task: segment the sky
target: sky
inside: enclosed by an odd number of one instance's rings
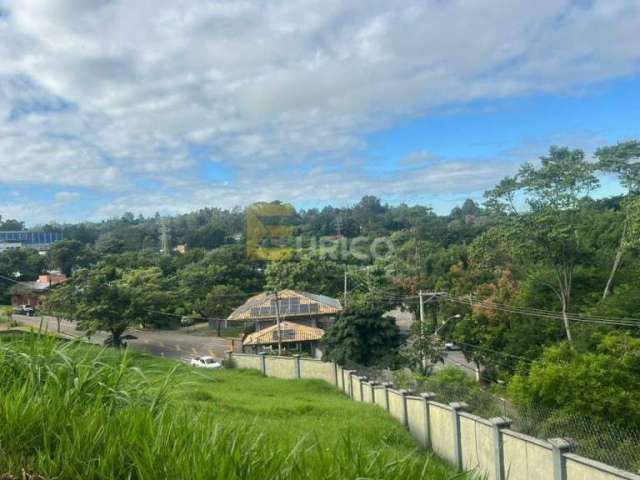
[[[533,1],[393,0],[222,0],[218,1],[0,0],[0,216],[25,220],[30,225],[51,221],[68,222],[106,219],[128,211],[143,215],[183,213],[207,206],[227,208],[278,199],[302,208],[353,204],[364,195],[373,194],[390,203],[429,204],[442,214],[468,197],[481,201],[483,192],[526,161],[534,161],[556,143],[592,153],[597,147],[640,137],[640,0],[539,0]],[[610,179],[604,179],[600,195],[617,193],[619,187]]]

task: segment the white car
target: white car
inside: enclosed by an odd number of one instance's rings
[[[461,349],[460,347],[453,342],[446,342],[445,345],[445,349],[448,351],[460,351]]]
[[[200,357],[196,357],[192,358],[190,362],[191,366],[199,367],[203,368],[212,369],[222,368],[222,364],[213,357],[207,356]]]

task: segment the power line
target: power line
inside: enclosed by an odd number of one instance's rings
[[[530,308],[512,306],[503,304],[480,300],[475,300],[470,297],[454,297],[447,295],[443,297],[447,301],[470,306],[480,306],[488,309],[492,309],[505,312],[550,319],[559,320],[563,320],[562,313]],[[567,313],[567,317],[570,321],[586,323],[629,326],[636,327],[640,327],[640,319],[634,319],[630,318],[622,320],[615,317],[590,317],[590,316]]]

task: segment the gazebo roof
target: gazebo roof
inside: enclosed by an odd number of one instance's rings
[[[324,330],[287,321],[280,322],[281,342],[286,343],[309,341],[316,341],[321,339],[324,335]],[[278,325],[273,325],[249,335],[242,341],[245,346],[256,345],[261,345],[278,343]]]

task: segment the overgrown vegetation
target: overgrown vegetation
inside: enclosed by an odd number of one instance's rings
[[[485,387],[513,383],[504,393],[521,406],[534,402],[562,411],[570,404],[593,422],[607,422],[612,417],[604,399],[620,394],[620,379],[638,372],[618,361],[614,350],[602,350],[601,340],[610,335],[621,345],[631,345],[640,335],[640,141],[630,141],[599,149],[591,159],[580,150],[554,146],[538,162],[528,163],[485,194],[483,206],[469,199],[446,215],[436,215],[428,206],[386,205],[370,194],[351,206],[304,210],[293,220],[302,248],[288,261],[268,263],[250,259],[244,254],[242,210],[207,209],[167,219],[136,217],[132,214],[98,223],[42,227],[63,229],[66,237],[45,259],[28,249],[0,253],[0,284],[6,297],[11,279],[32,280],[48,266],[74,272],[72,282],[50,298],[49,313],[59,312],[87,327],[119,330],[134,323],[157,328],[174,327],[181,316],[222,317],[253,294],[266,288],[294,288],[341,298],[346,272],[349,308],[328,337],[329,351],[338,361],[387,367],[407,366],[419,374],[428,374],[440,355],[443,341],[456,341],[467,358],[478,366]],[[424,323],[414,328],[404,349],[399,345],[396,329],[382,314],[396,308],[418,312],[419,291],[439,292],[439,296],[425,296]],[[344,242],[360,236],[370,241],[382,236],[391,240],[393,247],[384,258],[341,257]],[[175,244],[187,243],[186,254],[159,254],[160,225],[165,222]],[[592,194],[603,175],[616,178],[623,194],[602,198]],[[538,368],[572,384],[575,388],[534,387]],[[322,235],[331,236],[337,246],[332,259],[309,247]],[[628,402],[620,401],[613,408],[630,427],[640,430],[640,419],[623,414]],[[606,368],[607,375],[585,370],[583,365]],[[546,365],[546,358],[560,353],[563,361]],[[5,219],[0,228],[15,228],[20,222]],[[594,402],[582,407],[584,387]],[[581,386],[582,377],[589,380],[588,388]],[[108,288],[97,287],[101,281],[109,284]]]
[[[436,459],[418,451],[406,431],[378,408],[352,403],[321,381],[282,381],[263,378],[257,372],[229,370],[210,372],[136,354],[124,353],[28,335],[1,335],[0,344],[0,474],[22,475],[22,471],[47,478],[91,479],[106,478],[155,479],[161,478],[228,479],[422,478],[427,479],[453,478],[451,472]]]

